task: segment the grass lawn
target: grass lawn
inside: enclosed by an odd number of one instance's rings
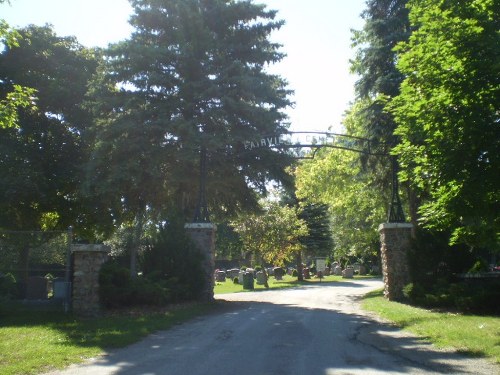
[[[2,306],[0,317],[0,374],[4,375],[19,374],[36,374],[58,368],[62,368],[73,363],[78,363],[102,353],[104,349],[123,347],[135,342],[153,332],[170,328],[174,325],[214,310],[217,305],[192,305],[176,308],[169,311],[138,311],[125,314],[116,314],[101,318],[83,319],[62,312],[31,310],[19,305],[13,305],[8,308]]]
[[[363,308],[376,313],[382,317],[393,322],[397,326],[426,338],[439,347],[453,348],[460,352],[468,354],[487,357],[500,364],[500,317],[494,316],[467,315],[451,313],[432,311],[386,300],[381,290],[366,295],[363,302]]]

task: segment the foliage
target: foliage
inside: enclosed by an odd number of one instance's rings
[[[0,128],[16,127],[18,126],[19,116],[18,109],[35,109],[36,107],[34,102],[35,98],[36,90],[16,84],[12,85],[12,86],[12,91],[6,93],[4,98],[0,98]],[[23,37],[15,30],[10,28],[8,24],[2,19],[0,19],[0,47],[5,47],[10,48],[19,46],[18,41]],[[7,83],[4,81],[0,80],[0,85],[1,91],[5,91],[2,87]],[[6,2],[2,0],[0,4]]]
[[[325,257],[332,254],[334,245],[333,242],[330,215],[328,209],[328,205],[324,204],[317,204],[312,203],[303,205],[299,212],[299,218],[305,221],[308,230],[308,234],[300,239],[301,242],[304,246],[306,255],[312,257]]]
[[[370,139],[373,151],[387,152],[389,147],[393,147],[397,141],[393,133],[396,126],[393,116],[385,110],[386,101],[399,93],[400,85],[404,76],[396,67],[396,55],[394,48],[398,42],[407,40],[410,33],[407,4],[408,0],[368,0],[361,17],[365,20],[362,30],[353,31],[352,39],[355,56],[351,63],[351,69],[359,78],[355,85],[356,98],[351,116],[354,116],[359,125],[355,135]],[[391,178],[391,168],[388,159],[370,155],[360,155],[363,163],[379,191],[383,192],[389,189]]]
[[[0,55],[0,97],[6,97],[20,86],[31,87],[37,91],[37,108],[18,108],[17,127],[0,127],[0,146],[4,155],[0,161],[0,173],[4,176],[0,183],[0,227],[12,229],[50,229],[65,228],[78,221],[78,214],[84,211],[77,193],[81,180],[80,168],[85,157],[84,135],[88,119],[86,113],[81,107],[89,80],[97,66],[96,58],[91,51],[85,49],[72,37],[57,37],[50,27],[31,26],[17,31],[20,36],[15,45],[8,46]]]
[[[235,231],[233,227],[228,223],[217,224],[216,242],[215,249],[216,253],[215,254],[216,259],[240,259],[242,254],[242,244],[241,240],[239,236]]]
[[[451,283],[444,279],[439,279],[431,285],[425,285],[418,283],[410,283],[404,287],[403,292],[406,298],[414,305],[429,308],[443,308],[464,313],[485,314],[500,315],[500,308],[498,302],[500,295],[500,281],[494,278],[490,279],[482,278],[472,278],[470,279],[455,280]]]
[[[488,246],[492,249],[497,248],[500,229],[499,205],[500,199],[498,187],[500,144],[498,140],[498,104],[500,100],[500,65],[498,5],[495,1],[481,0],[458,2],[439,0],[410,0],[410,20],[414,30],[408,42],[398,45],[398,67],[406,77],[401,88],[401,94],[392,101],[389,108],[394,115],[398,124],[397,133],[402,139],[396,150],[403,168],[400,177],[409,183],[422,194],[429,194],[429,198],[419,209],[425,227],[441,230],[450,230],[450,243],[466,243],[472,247]]]
[[[0,274],[0,298],[5,297],[8,299],[12,298],[17,296],[18,292],[18,289],[15,277],[12,273],[7,273],[5,274]]]
[[[303,247],[300,242],[300,238],[307,235],[307,227],[304,221],[299,219],[297,209],[292,207],[282,206],[277,202],[270,201],[264,203],[262,212],[244,215],[235,220],[233,224],[236,231],[240,236],[243,243],[244,250],[253,254],[257,257],[257,261],[262,260],[269,263],[277,265],[282,265],[287,261],[296,253],[301,251]]]
[[[266,72],[266,67],[284,58],[277,44],[268,41],[269,33],[280,28],[283,22],[275,20],[276,13],[251,2],[183,0],[138,0],[131,2],[135,10],[130,21],[135,30],[130,39],[113,45],[105,53],[105,61],[96,80],[91,87],[92,105],[98,120],[94,127],[95,145],[88,169],[87,190],[90,196],[104,197],[112,203],[114,217],[129,219],[147,208],[157,213],[174,207],[188,217],[192,215],[196,202],[199,175],[201,148],[206,152],[208,168],[207,197],[213,215],[223,216],[257,205],[253,188],[265,191],[267,180],[284,178],[283,167],[290,161],[286,155],[267,148],[245,150],[244,143],[269,134],[282,133],[286,128],[284,108],[290,104],[285,80]]]
[[[420,283],[426,286],[434,284],[437,279],[444,278],[450,279],[453,275],[467,272],[474,262],[476,256],[466,246],[460,245],[449,246],[446,233],[438,233],[423,229],[417,232],[416,237],[412,239],[411,247],[407,253],[410,277],[413,282]]]
[[[377,226],[384,220],[384,209],[386,204],[381,194],[371,186],[370,178],[368,174],[363,173],[361,162],[357,154],[335,149],[331,150],[322,150],[316,154],[315,159],[304,161],[298,166],[295,173],[296,177],[297,196],[307,202],[327,204],[330,212],[334,247],[334,258],[354,256],[368,259],[377,254],[378,248]]]
[[[135,278],[131,278],[129,269],[122,266],[114,262],[107,262],[101,269],[99,277],[99,286],[100,300],[103,306],[107,308],[154,305],[159,306],[164,305],[170,301],[170,290],[157,283],[143,277]]]
[[[172,299],[176,301],[181,300],[192,300],[198,298],[200,294],[204,289],[206,281],[204,278],[204,269],[202,268],[203,256],[186,234],[183,221],[175,219],[159,227],[151,245],[145,251],[142,255],[140,262],[142,271],[144,276],[169,288],[172,294]]]

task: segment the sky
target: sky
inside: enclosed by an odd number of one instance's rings
[[[349,60],[355,55],[351,47],[351,29],[361,29],[363,25],[360,15],[365,6],[365,0],[254,0],[254,3],[261,3],[278,11],[278,18],[286,21],[285,25],[271,36],[272,40],[283,44],[282,51],[288,55],[283,61],[269,68],[270,72],[280,75],[288,81],[290,89],[294,90],[294,107],[286,110],[291,124],[290,130],[301,131],[323,131],[342,132],[342,117],[354,98],[354,84],[356,77],[349,73]],[[30,24],[43,25],[48,23],[52,25],[58,36],[74,35],[82,45],[105,47],[110,43],[125,39],[129,36],[132,30],[128,22],[132,9],[127,0],[10,0],[10,4],[0,4],[0,19],[5,19],[12,27],[21,27]]]

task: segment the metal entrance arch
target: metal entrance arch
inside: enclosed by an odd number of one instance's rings
[[[398,164],[396,156],[389,154],[389,145],[381,144],[375,145],[373,140],[367,138],[359,137],[336,133],[326,132],[290,131],[290,132],[265,136],[261,136],[244,142],[244,149],[249,152],[260,148],[289,149],[308,149],[312,150],[310,154],[303,156],[298,156],[299,159],[313,159],[320,148],[334,148],[380,157],[390,157],[392,173],[391,200],[389,207],[388,218],[388,223],[402,223],[406,222],[399,193],[399,184],[397,176],[398,170]],[[200,150],[200,176],[198,202],[196,208],[193,223],[206,223],[210,221],[209,216],[206,195],[207,163],[207,153],[206,148],[202,146]]]

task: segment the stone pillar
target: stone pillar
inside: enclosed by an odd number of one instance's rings
[[[72,302],[73,311],[78,315],[89,316],[97,316],[100,312],[99,289],[99,272],[102,266],[107,260],[109,251],[109,247],[104,245],[72,245],[73,267]]]
[[[413,225],[409,223],[384,223],[379,226],[381,249],[382,268],[384,285],[384,295],[387,299],[396,301],[403,299],[403,287],[410,282],[407,256],[407,252],[410,247],[410,242]]]
[[[203,263],[202,267],[205,271],[205,288],[201,294],[201,300],[207,302],[212,302],[214,299],[214,288],[215,284],[214,280],[215,264],[214,257],[215,259],[215,243],[216,225],[211,223],[189,223],[185,225],[187,233],[201,252],[203,256]]]

